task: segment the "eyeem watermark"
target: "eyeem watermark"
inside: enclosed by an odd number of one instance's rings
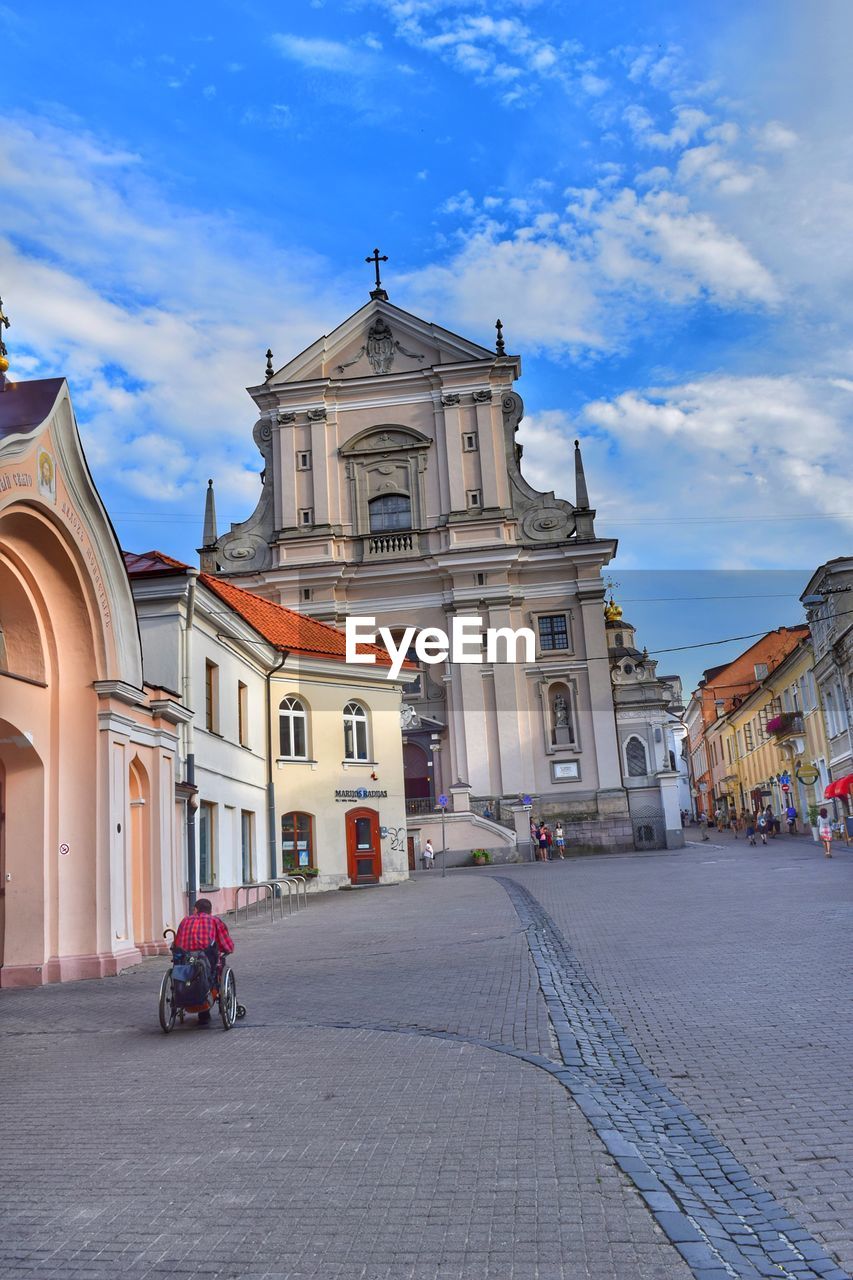
[[[346,659],[347,663],[376,664],[376,654],[359,652],[358,645],[381,644],[387,649],[392,661],[386,679],[396,679],[412,646],[419,661],[430,665],[445,662],[475,664],[502,662],[535,662],[536,643],[533,631],[528,628],[484,628],[482,619],[477,616],[460,616],[452,618],[450,638],[442,629],[434,627],[417,628],[413,626],[407,627],[396,641],[388,627],[377,627],[375,617],[348,617],[345,624],[346,642]],[[523,651],[519,658],[519,644]],[[503,651],[499,654],[499,642]]]

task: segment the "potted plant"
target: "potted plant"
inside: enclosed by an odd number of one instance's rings
[[[486,850],[481,848],[472,850],[472,856],[474,865],[483,865],[491,862],[491,858],[489,852]]]
[[[813,838],[815,842],[819,842],[818,812],[818,808],[817,804],[809,804],[808,809],[808,818],[813,834]]]

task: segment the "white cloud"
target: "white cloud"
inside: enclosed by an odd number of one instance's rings
[[[617,396],[588,403],[574,420],[562,410],[546,410],[523,418],[518,437],[524,447],[523,472],[536,487],[553,489],[555,473],[569,475],[572,439],[580,434],[591,501],[598,511],[597,531],[624,540],[619,564],[667,567],[690,564],[733,568],[761,564],[774,568],[820,561],[834,533],[840,547],[848,544],[853,528],[853,517],[839,487],[839,462],[853,425],[849,393],[830,378],[807,378],[789,374],[775,377],[710,376],[673,386],[630,390]],[[565,485],[557,493],[573,498]]]
[[[37,376],[61,373],[69,377],[89,457],[100,482],[122,487],[157,503],[182,495],[200,508],[205,477],[215,475],[224,513],[239,500],[235,518],[246,516],[246,491],[256,492],[260,459],[250,439],[255,410],[243,387],[262,381],[265,349],[270,343],[284,353],[300,350],[346,308],[323,282],[332,276],[325,263],[301,250],[298,262],[290,260],[286,243],[273,244],[242,230],[228,219],[170,204],[147,178],[139,158],[79,130],[62,129],[39,120],[6,120],[0,141],[0,179],[4,192],[3,234],[0,238],[0,278],[14,327],[9,336],[11,372]]]
[[[368,71],[371,65],[367,56],[356,49],[342,42],[320,38],[311,38],[285,33],[274,33],[270,38],[273,47],[284,57],[308,68],[351,73],[362,73]]]

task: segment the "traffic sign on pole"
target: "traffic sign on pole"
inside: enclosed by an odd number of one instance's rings
[[[438,798],[438,806],[445,810],[448,805],[448,797],[442,793]]]

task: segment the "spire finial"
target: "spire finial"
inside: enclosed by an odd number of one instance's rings
[[[497,335],[495,348],[497,356],[503,356],[506,354],[505,343],[503,336],[503,327],[501,319],[497,319],[495,325]]]
[[[0,298],[0,390],[4,389],[6,380],[5,376],[9,367],[8,354],[6,346],[3,340],[3,330],[9,328],[11,322],[4,312],[3,307],[2,298]]]
[[[365,258],[365,263],[373,263],[375,270],[375,287],[370,293],[371,299],[388,301],[388,295],[382,286],[380,275],[380,262],[388,262],[388,256],[384,255],[380,256],[378,248],[375,248],[372,255]]]
[[[589,510],[589,500],[579,440],[576,439],[574,444],[575,452],[574,456],[575,460],[576,500],[575,505],[577,509]]]
[[[203,549],[213,547],[217,541],[217,527],[214,490],[214,482],[212,478],[208,480],[208,488],[206,492],[204,521],[202,545]]]
[[[265,379],[268,380],[274,375],[273,359],[273,355],[272,351],[269,347],[266,353],[266,360]]]

